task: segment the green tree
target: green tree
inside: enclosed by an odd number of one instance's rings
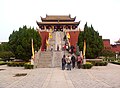
[[[14,54],[10,51],[0,51],[0,58],[2,58],[2,60],[7,61],[5,60],[10,60],[10,57],[14,57]]]
[[[84,27],[84,31],[81,31],[78,38],[78,45],[80,49],[80,51],[83,51],[84,41],[85,39],[86,41],[86,58],[90,58],[89,59],[98,57],[103,48],[103,44],[102,37],[100,37],[98,32],[94,30],[94,29],[91,24],[91,27],[88,27],[87,24],[87,22]]]
[[[0,51],[10,51],[9,45],[8,42],[2,42],[0,45]]]
[[[14,32],[10,35],[9,39],[9,43],[10,49],[15,55],[16,60],[17,59],[21,59],[25,61],[27,61],[31,58],[32,54],[31,47],[31,41],[33,38],[34,46],[34,50],[37,51],[38,51],[41,45],[41,38],[39,34],[35,29],[30,27],[31,28],[27,28],[27,26],[23,26],[23,28],[21,28],[20,26],[19,31],[12,31]]]
[[[10,50],[8,42],[2,42],[0,45],[0,58],[3,58],[1,59],[5,61],[10,59],[10,57],[14,57],[14,55]]]
[[[115,53],[109,50],[103,49],[101,53],[100,54],[100,55],[106,57],[104,58],[111,57],[115,57]]]

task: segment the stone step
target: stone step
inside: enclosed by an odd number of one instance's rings
[[[56,44],[58,42],[62,44],[60,44],[62,48],[63,45],[64,47],[65,41],[63,41],[64,33],[62,32],[56,32],[52,33],[52,35],[53,37],[49,39],[49,43],[50,47],[49,45],[48,50],[46,51],[42,51],[39,56],[40,56],[39,59],[37,67],[42,68],[46,67],[45,68],[49,67],[47,68],[52,67],[60,67],[61,65],[61,60],[63,55],[63,51],[59,50],[61,51],[55,51],[56,46],[55,42]],[[50,46],[53,45],[53,50],[51,53],[50,49],[51,47]],[[57,35],[59,35],[59,41],[57,40],[56,39],[56,35],[58,37]]]
[[[51,63],[39,63],[37,67],[41,68],[44,67],[51,67]]]
[[[41,64],[40,64],[36,67],[41,68],[51,68],[51,65]]]
[[[51,64],[51,60],[50,62],[42,62],[40,63],[39,61],[39,65],[50,65]]]
[[[46,67],[51,67],[52,57],[52,52],[50,51],[44,51],[40,53],[40,55],[38,65],[37,67],[41,68],[45,67],[48,68]]]
[[[52,57],[52,55],[42,55],[41,54],[40,59],[47,58],[48,58],[48,59]]]
[[[51,63],[52,61],[53,60],[49,60],[45,59],[47,60],[42,59],[38,61],[40,62],[38,63]]]

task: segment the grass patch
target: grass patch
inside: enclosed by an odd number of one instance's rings
[[[26,73],[18,73],[14,75],[14,77],[18,77],[25,76],[28,74]]]
[[[7,69],[0,69],[0,71],[5,70]]]

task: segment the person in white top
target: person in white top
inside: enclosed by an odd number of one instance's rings
[[[68,57],[66,59],[67,66],[67,70],[71,70],[71,56],[69,54]]]

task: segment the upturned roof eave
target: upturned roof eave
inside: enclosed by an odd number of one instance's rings
[[[80,20],[79,22],[37,22],[38,25],[58,25],[56,24],[60,25],[58,24],[64,25],[68,25],[66,24],[71,25],[79,25],[80,24]]]
[[[42,18],[41,16],[41,20],[44,21],[51,21],[49,20],[54,21],[52,20],[57,21],[62,21],[60,20],[65,21],[75,21],[75,18],[66,19],[58,18],[60,19],[54,18],[50,18],[52,19],[46,18]]]

